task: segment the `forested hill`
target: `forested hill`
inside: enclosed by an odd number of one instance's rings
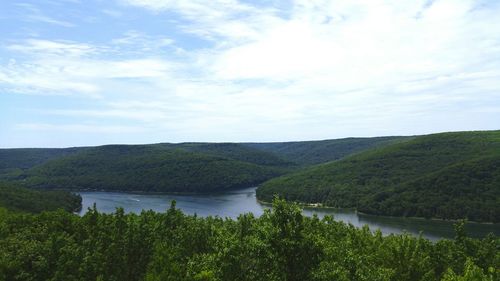
[[[195,152],[218,156],[251,163],[259,165],[289,167],[287,166],[296,166],[292,161],[287,161],[279,154],[266,151],[250,147],[237,143],[181,143],[179,144],[160,144],[157,146],[161,146],[173,148],[177,148],[192,152]]]
[[[49,160],[76,153],[77,152],[86,149],[84,146],[79,148],[29,148],[7,149],[0,149],[0,173],[9,170],[11,171],[17,169],[27,169],[37,165],[45,162]]]
[[[361,139],[353,138],[338,140],[285,143],[183,143],[176,144],[166,143],[143,145],[110,145],[95,147],[55,149],[0,149],[0,179],[21,183],[30,187],[79,189],[120,190],[134,190],[164,192],[209,192],[256,185],[266,180],[298,169],[308,164],[334,160],[372,147],[384,145],[405,139],[400,137],[382,137]]]
[[[482,132],[461,132],[436,134],[416,137],[410,140],[356,154],[341,160],[315,166],[268,181],[258,188],[257,195],[259,199],[270,201],[274,194],[279,194],[290,200],[312,203],[322,203],[329,206],[354,208],[366,213],[383,215],[429,217],[448,219],[467,218],[474,221],[500,222],[500,131],[486,131]]]
[[[228,145],[230,149],[217,148],[223,152],[217,154],[217,149],[210,150],[196,145],[187,145],[188,150],[179,145],[110,145],[85,149],[77,153],[48,161],[32,168],[17,176],[28,187],[49,188],[108,190],[136,190],[158,192],[210,192],[250,186],[258,184],[266,180],[284,173],[290,169],[290,163],[280,160],[273,155],[266,152],[256,151],[252,157],[243,155],[250,153],[251,148],[242,147],[235,156],[231,155],[231,149],[236,150],[232,144]],[[193,152],[196,150],[208,152]]]
[[[243,143],[244,145],[273,153],[288,161],[293,162],[299,165],[304,166],[323,163],[340,159],[352,154],[367,150],[373,148],[391,144],[401,141],[406,141],[413,137],[407,137],[393,136],[390,137],[356,138],[332,139],[333,140],[310,141],[286,142],[254,143]]]
[[[60,209],[63,209],[70,212],[77,211],[81,208],[81,196],[64,191],[40,191],[26,188],[10,183],[0,182],[0,209],[4,208],[8,210],[19,212],[38,213],[44,211],[48,211]]]

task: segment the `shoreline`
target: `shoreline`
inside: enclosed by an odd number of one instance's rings
[[[115,190],[93,189],[72,190],[68,189],[57,189],[74,193],[87,192],[120,193],[124,193],[146,195],[163,195],[186,196],[195,196],[218,195],[223,195],[229,192],[240,191],[248,189],[252,189],[256,190],[257,187],[246,187],[248,188],[237,189],[233,189],[217,192],[162,192],[152,191],[130,190]],[[287,202],[292,202],[298,204],[301,208],[308,209],[315,209],[319,210],[323,209],[330,210],[343,210],[352,211],[359,215],[365,216],[398,219],[407,219],[423,221],[431,221],[455,223],[464,219],[446,219],[436,218],[414,217],[379,215],[366,213],[359,211],[355,208],[343,208],[328,206],[321,203],[307,203],[287,200]],[[488,222],[479,222],[470,220],[466,220],[466,223],[482,225],[500,225],[500,223]],[[272,202],[268,202],[257,198],[256,195],[256,201],[260,204],[268,206],[272,206]]]
[[[320,203],[307,203],[292,201],[288,201],[287,199],[287,202],[290,202],[298,204],[301,207],[309,209],[323,209],[338,210],[342,210],[353,211],[357,213],[358,213],[356,209],[354,208],[343,208],[328,206],[324,205]],[[272,202],[269,202],[261,200],[256,198],[257,202],[263,205],[272,205]]]
[[[322,209],[345,210],[350,210],[355,212],[356,214],[364,216],[376,217],[394,219],[407,219],[423,221],[430,221],[443,222],[456,223],[465,220],[467,224],[490,225],[500,225],[500,223],[488,222],[480,222],[464,219],[447,219],[435,218],[415,217],[399,216],[379,215],[366,213],[359,211],[355,208],[342,208],[323,205],[322,203],[307,203],[290,201],[286,201],[296,203],[301,207],[309,209]],[[272,205],[272,203],[255,198],[259,203],[265,205]]]
[[[130,190],[117,190],[95,189],[82,189],[74,190],[76,189],[53,188],[40,188],[38,189],[55,190],[60,190],[69,192],[73,193],[90,192],[115,193],[143,194],[148,195],[179,195],[194,196],[201,195],[199,196],[214,195],[222,195],[230,193],[228,192],[240,191],[257,187],[248,187],[244,188],[229,189],[224,191],[204,192],[180,192],[170,191],[172,192],[164,191],[152,191]]]
[[[397,219],[399,218],[404,219],[408,219],[424,221],[450,222],[455,223],[464,220],[468,223],[474,224],[485,225],[500,225],[500,223],[488,222],[479,222],[466,219],[447,219],[435,218],[415,217],[396,216],[382,215],[377,215],[361,212],[356,210],[357,213],[364,216],[378,217],[391,218]]]

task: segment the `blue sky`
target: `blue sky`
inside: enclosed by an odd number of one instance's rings
[[[357,136],[409,135],[447,131],[500,129],[500,1],[442,0],[247,1],[227,0],[199,1],[143,0],[38,0],[36,1],[0,1],[0,147],[59,147],[123,143],[143,143],[199,141],[278,141],[324,139]]]

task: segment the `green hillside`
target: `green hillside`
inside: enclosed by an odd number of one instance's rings
[[[255,185],[285,172],[288,167],[278,166],[273,155],[271,160],[265,160],[265,155],[261,154],[253,162],[269,162],[274,165],[261,165],[221,156],[211,153],[192,152],[180,147],[176,148],[169,145],[110,145],[90,148],[75,154],[54,159],[30,169],[18,178],[29,187],[49,188],[108,190],[136,190],[156,192],[211,192]]]
[[[0,180],[17,182],[30,187],[107,190],[134,190],[164,192],[210,192],[255,185],[269,179],[298,169],[306,165],[333,160],[373,147],[380,146],[404,139],[400,137],[363,138],[361,139],[353,138],[337,140],[283,143],[162,143],[146,145],[112,145],[97,147],[92,147],[57,149],[0,149]]]
[[[303,166],[318,164],[340,159],[350,155],[356,153],[373,148],[391,144],[400,141],[404,141],[412,137],[376,137],[372,138],[350,138],[316,141],[283,142],[265,143],[244,143],[244,145],[262,150],[263,151],[271,152],[286,160],[297,164]]]
[[[185,150],[193,152],[197,152],[211,155],[224,157],[245,162],[247,162],[259,165],[274,166],[294,166],[295,164],[282,158],[280,154],[274,153],[271,151],[264,151],[257,148],[253,148],[239,143],[182,143],[180,144],[169,144],[167,147],[179,148]]]
[[[70,212],[79,210],[81,207],[81,196],[64,191],[40,191],[26,188],[10,183],[0,182],[0,208],[4,208],[9,210],[33,213],[38,213],[44,211],[50,211],[59,209],[63,209]]]
[[[0,149],[0,178],[7,179],[17,176],[24,170],[28,169],[52,159],[55,159],[63,156],[70,155],[85,149],[86,148],[65,148],[61,149],[57,148],[21,148],[17,149]]]
[[[348,208],[354,208],[366,213],[383,215],[429,217],[448,219],[466,218],[476,221],[500,222],[500,131],[486,131],[484,132],[461,132],[436,134],[416,137],[406,141],[360,153],[341,160],[311,167],[292,174],[273,179],[261,185],[257,191],[257,197],[270,202],[274,194],[279,194],[290,200],[295,200],[308,203],[322,203],[329,206]]]
[[[269,179],[297,169],[301,166],[320,161],[332,160],[371,147],[391,143],[400,139],[395,137],[360,139],[352,138],[348,139],[312,142],[256,144],[224,143],[164,143],[145,145],[111,145],[96,147],[57,149],[0,149],[0,179],[19,182],[30,187],[107,190],[134,190],[164,192],[210,192],[255,185]],[[312,150],[308,155],[307,150]]]

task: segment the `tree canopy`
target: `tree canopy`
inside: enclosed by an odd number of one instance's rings
[[[321,203],[328,206],[351,208],[370,214],[398,216],[413,216],[430,218],[457,219],[467,218],[470,220],[488,222],[500,222],[500,131],[487,131],[483,132],[464,132],[436,134],[419,137],[359,153],[340,160],[310,167],[266,182],[257,189],[257,198],[269,202],[276,193],[289,200],[310,203]]]
[[[28,189],[21,186],[6,182],[0,182],[0,208],[3,208],[15,211],[34,213],[51,210],[63,209],[71,212],[80,210],[82,198],[78,195],[65,191],[44,191]]]
[[[250,214],[242,214],[237,220],[209,217],[186,216],[174,204],[164,214],[145,210],[140,214],[125,214],[122,208],[111,214],[99,213],[94,207],[82,217],[62,211],[46,212],[37,215],[13,213],[0,209],[0,280],[16,281],[21,280],[97,280],[120,281],[145,280],[149,281],[170,280],[238,280],[267,281],[378,280],[410,281],[421,280],[499,280],[500,274],[500,239],[492,235],[480,240],[466,237],[461,224],[457,225],[457,237],[453,240],[443,240],[433,243],[421,237],[414,237],[408,234],[383,236],[379,231],[372,232],[366,227],[361,229],[336,221],[331,218],[304,217],[297,205],[276,199],[273,204],[273,208],[258,218]]]

